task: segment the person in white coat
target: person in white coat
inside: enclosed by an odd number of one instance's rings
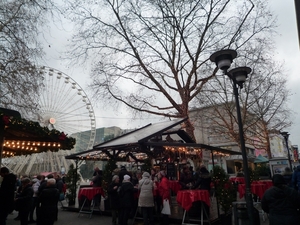
[[[144,225],[153,225],[154,223],[153,213],[154,207],[154,202],[153,191],[154,185],[153,187],[153,182],[150,177],[150,175],[148,172],[144,172],[142,176],[142,178],[139,182],[138,188],[140,191],[138,206],[142,208],[141,209],[143,217]]]

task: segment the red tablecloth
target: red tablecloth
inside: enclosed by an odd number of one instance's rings
[[[181,186],[179,182],[180,181],[174,180],[169,180],[169,186],[172,191],[177,194],[178,191],[181,190],[182,187]]]
[[[263,196],[263,195],[267,189],[267,186],[264,184],[251,184],[251,193],[257,195],[261,200]],[[238,185],[239,197],[242,198],[245,194],[245,190],[246,192],[245,187],[246,189],[245,184],[240,184]]]
[[[206,190],[180,190],[182,191],[178,191],[176,201],[177,199],[178,204],[187,211],[192,207],[192,203],[196,201],[201,201],[205,202],[209,207],[210,205],[209,192]]]
[[[96,194],[101,194],[104,198],[104,192],[102,188],[100,187],[87,187],[85,188],[80,188],[78,194],[78,199],[79,199],[83,196],[85,196],[87,199],[92,200]]]
[[[268,189],[273,186],[273,184],[272,180],[259,180],[257,181],[253,181],[252,184],[265,184],[267,189]]]
[[[230,181],[233,182],[243,184],[245,184],[245,178],[243,177],[230,177]]]

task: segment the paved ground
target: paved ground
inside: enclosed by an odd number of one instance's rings
[[[88,214],[80,214],[82,215],[78,216],[78,212],[74,212],[60,209],[59,212],[58,217],[58,221],[55,222],[54,225],[83,225],[81,224],[88,225],[99,225],[97,224],[110,225],[111,223],[111,218],[110,216],[100,215],[93,215],[90,219]],[[7,221],[6,225],[20,225],[20,221],[16,221],[13,219],[17,216],[17,212],[12,213],[14,214],[9,215]],[[136,224],[141,224],[141,221],[136,221],[135,225]],[[132,220],[130,220],[128,224],[130,225],[132,224]]]
[[[90,219],[88,214],[82,214],[78,217],[78,212],[75,212],[59,209],[58,219],[59,220],[54,223],[54,225],[97,225],[101,224],[104,225],[111,225],[111,217],[109,216],[94,214]],[[17,212],[13,212],[13,214],[9,215],[7,220],[6,225],[20,225],[20,221],[16,221],[13,219],[17,216]],[[136,220],[134,224],[137,225],[143,225],[142,220]],[[128,225],[132,225],[133,221],[134,220],[129,220]],[[171,224],[169,225],[173,225],[175,224]]]
[[[89,218],[89,215],[80,215],[78,218],[78,213],[59,209],[58,220],[55,224],[56,225],[83,225],[81,224],[88,225],[94,225],[98,224],[109,225],[111,224],[111,217],[107,216],[95,215],[92,216],[92,218]],[[16,221],[13,219],[17,216],[17,212],[12,213],[14,214],[8,216],[7,222],[6,225],[20,225],[20,221]]]
[[[59,204],[59,208],[58,221],[53,224],[56,225],[83,225],[81,224],[88,225],[96,225],[100,224],[105,225],[111,225],[111,216],[104,215],[100,215],[98,211],[94,213],[90,219],[89,216],[91,215],[85,214],[81,214],[79,217],[78,208],[76,210],[78,211],[63,210]],[[182,213],[183,213],[182,209],[176,204],[172,204],[172,218],[178,218],[174,220],[173,219],[171,224],[169,225],[181,224]],[[8,219],[6,225],[20,225],[20,221],[16,221],[13,219],[17,216],[17,212],[14,212],[14,213],[8,216]],[[260,215],[260,219],[261,219],[260,223],[261,225],[265,225],[269,224],[266,214],[262,215],[261,213]],[[128,220],[128,225],[138,225],[142,225],[143,223],[141,219],[137,219],[134,224],[133,224],[133,220]],[[212,204],[211,207],[212,212],[213,210],[213,206],[216,204]],[[68,204],[64,203],[64,207]],[[257,209],[261,209],[258,205]],[[243,198],[238,200],[243,201]],[[196,222],[195,224],[200,224]],[[154,224],[158,225],[159,223]],[[174,202],[176,201],[171,201]]]

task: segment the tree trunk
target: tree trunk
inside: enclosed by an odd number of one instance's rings
[[[195,129],[193,124],[191,122],[189,118],[188,121],[187,119],[184,123],[184,126],[185,130],[190,137],[196,142],[196,139],[194,133],[194,129]]]

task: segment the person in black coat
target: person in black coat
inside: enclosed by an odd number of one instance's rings
[[[30,178],[26,177],[21,180],[22,188],[22,190],[20,194],[16,199],[16,201],[15,203],[19,211],[20,223],[22,225],[27,225],[28,223],[28,219],[31,207],[32,207],[32,201],[33,193],[34,193],[31,185],[31,181]]]
[[[136,191],[133,185],[130,181],[130,176],[128,175],[124,175],[123,182],[121,185],[119,192],[120,207],[119,220],[119,225],[127,225],[128,220],[133,206],[134,206],[134,192]]]
[[[288,187],[294,188],[293,184],[292,183],[292,176],[293,174],[290,168],[288,167],[287,166],[282,174],[284,178],[285,182]]]
[[[94,171],[92,180],[93,184],[93,187],[101,187],[102,185],[103,178],[103,174],[102,170],[100,170],[97,166]],[[96,196],[95,194],[93,201],[95,202],[95,206],[98,207],[100,207],[101,201],[101,194],[97,194]]]
[[[192,188],[194,181],[193,176],[188,166],[185,166],[183,169],[182,173],[180,175],[179,182],[181,185],[183,190],[184,189],[188,189]]]
[[[298,209],[300,208],[300,193],[293,189],[288,187],[285,182],[284,177],[280,174],[275,174],[273,177],[273,187],[269,188],[265,193],[261,201],[262,208],[265,212],[269,214],[269,225],[299,225],[300,217]]]
[[[57,215],[57,207],[59,196],[59,191],[56,187],[56,180],[53,178],[51,178],[47,180],[47,185],[43,189],[40,194],[38,198],[38,202],[39,206],[37,216],[37,225],[53,225]]]
[[[130,174],[127,170],[125,166],[121,166],[121,170],[120,170],[118,175],[120,180],[121,185],[123,182],[124,175],[126,175],[130,176]]]
[[[93,184],[93,187],[100,187],[102,186],[103,174],[102,170],[100,170],[97,166],[94,171],[92,180]]]
[[[201,167],[199,171],[199,174],[194,186],[193,185],[193,189],[207,190],[210,191],[211,187],[210,188],[211,182],[211,176],[209,172],[205,167]]]
[[[64,184],[62,178],[61,179],[60,175],[57,174],[55,179],[56,181],[56,187],[59,191],[59,193],[62,193],[63,192],[63,188]]]
[[[14,208],[14,196],[16,185],[17,178],[14,174],[10,173],[9,172],[8,168],[4,167],[3,166],[0,170],[0,174],[3,178],[0,189],[0,225],[4,225],[8,215],[8,214],[12,212]]]
[[[202,166],[199,171],[198,177],[193,188],[193,189],[208,190],[206,191],[210,192],[211,186],[211,176],[208,170],[203,166]],[[205,204],[204,205],[204,208],[208,216],[210,211],[209,208],[210,207]],[[201,207],[202,203],[200,206]]]
[[[119,176],[118,175],[114,175],[110,184],[108,188],[108,195],[110,203],[110,205],[112,216],[112,223],[113,225],[117,225],[117,219],[119,212],[118,214],[119,208],[119,200],[118,189],[120,186],[119,180]]]
[[[38,189],[38,196],[43,190],[43,189],[47,187],[47,180],[55,177],[54,176],[53,174],[48,174],[50,175],[46,175],[48,176],[40,182],[40,185]]]

